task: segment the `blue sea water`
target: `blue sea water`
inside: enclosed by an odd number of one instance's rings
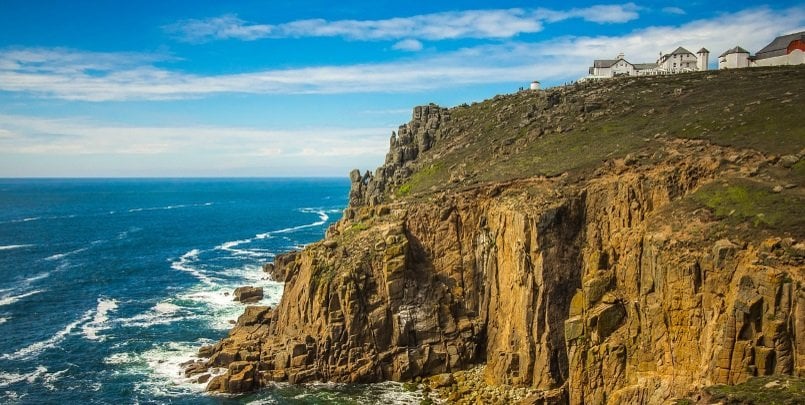
[[[212,396],[203,392],[204,386],[182,376],[180,364],[194,358],[198,347],[224,337],[244,306],[232,300],[231,292],[240,285],[263,286],[266,295],[261,304],[274,306],[281,297],[283,284],[267,280],[260,266],[277,255],[320,239],[329,225],[338,219],[346,203],[349,185],[347,179],[124,179],[28,180],[0,180],[0,403],[278,403],[405,403],[417,400],[395,383],[360,385],[315,384],[297,387],[281,384],[256,394],[241,396]]]

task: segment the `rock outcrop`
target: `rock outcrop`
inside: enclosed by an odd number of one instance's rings
[[[350,206],[375,205],[384,200],[385,195],[388,190],[403,183],[411,174],[413,170],[410,164],[421,154],[431,149],[435,143],[444,136],[442,128],[444,124],[450,121],[450,114],[448,109],[432,104],[424,106],[414,107],[412,119],[409,123],[401,125],[396,132],[392,132],[389,151],[386,156],[384,164],[376,169],[374,174],[368,171],[361,175],[360,170],[353,170],[349,175],[351,186],[349,197]]]
[[[263,299],[263,287],[243,286],[235,289],[233,294],[234,296],[234,300],[239,302],[246,303],[254,303],[259,301]]]
[[[267,270],[274,279],[287,282],[278,308],[249,307],[225,340],[203,350],[207,367],[226,367],[226,372],[209,380],[208,390],[234,393],[252,390],[274,381],[305,382],[322,380],[341,382],[404,381],[466,369],[482,362],[485,383],[525,387],[545,393],[533,397],[577,404],[661,403],[713,384],[738,384],[754,376],[777,374],[805,375],[805,230],[795,218],[793,228],[762,227],[773,211],[758,215],[750,212],[736,183],[771,189],[762,179],[790,175],[801,166],[802,151],[781,163],[779,157],[756,150],[659,135],[643,141],[657,146],[649,154],[638,151],[609,159],[590,169],[554,176],[530,176],[433,191],[408,198],[392,197],[391,192],[411,178],[413,169],[433,146],[450,140],[451,130],[443,124],[451,112],[434,106],[417,107],[412,121],[393,136],[387,162],[373,174],[351,173],[350,204],[341,220],[328,231],[326,240],[278,258]],[[799,187],[754,197],[803,204]],[[728,193],[702,196],[703,190],[723,182]],[[720,212],[724,199],[738,201],[732,211]],[[609,114],[597,105],[579,113]],[[565,99],[542,95],[554,108]]]

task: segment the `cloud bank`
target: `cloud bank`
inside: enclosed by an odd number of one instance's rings
[[[38,96],[69,100],[98,101],[155,100],[195,98],[224,93],[262,94],[323,94],[419,92],[495,83],[526,83],[536,79],[547,83],[574,80],[584,75],[592,59],[612,57],[620,52],[625,52],[627,59],[634,62],[653,62],[660,51],[668,52],[679,46],[695,48],[706,47],[716,54],[737,44],[755,52],[775,37],[805,24],[805,11],[797,8],[775,12],[768,8],[757,8],[678,25],[642,28],[621,36],[569,36],[538,42],[505,41],[465,48],[436,55],[432,54],[390,62],[343,65],[310,66],[284,69],[268,69],[245,73],[209,75],[191,74],[159,66],[170,65],[171,57],[163,55],[89,52],[65,49],[33,48],[0,51],[0,91],[30,93]],[[398,43],[400,49],[415,51],[420,46],[414,41]]]
[[[540,32],[544,22],[553,23],[574,18],[596,23],[623,23],[639,18],[638,7],[632,3],[611,5],[599,5],[562,11],[542,8],[532,9],[513,8],[509,9],[471,10],[435,13],[378,20],[344,20],[306,19],[277,24],[257,24],[248,22],[233,14],[204,19],[187,19],[163,27],[165,31],[175,36],[178,40],[191,43],[201,43],[216,40],[236,39],[246,41],[268,38],[341,37],[351,40],[387,40],[414,39],[431,41],[464,38],[510,38],[520,34]]]

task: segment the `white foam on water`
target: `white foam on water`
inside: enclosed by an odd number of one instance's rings
[[[182,364],[200,359],[197,355],[197,350],[201,345],[211,343],[211,340],[203,339],[196,342],[172,342],[156,345],[152,348],[143,352],[137,353],[128,352],[114,353],[104,359],[104,363],[119,366],[119,372],[144,376],[145,378],[135,384],[135,390],[139,393],[149,396],[174,396],[193,392],[198,393],[203,392],[205,384],[195,382],[197,376],[185,377]],[[212,369],[210,374],[215,375],[223,373],[226,369]]]
[[[157,304],[148,311],[129,318],[122,318],[114,320],[115,323],[118,323],[125,327],[129,327],[148,328],[157,325],[169,324],[180,320],[196,318],[185,310],[179,306],[172,303],[163,301]]]
[[[26,374],[12,373],[4,372],[0,372],[0,388],[24,381],[28,383],[33,383],[44,374],[47,372],[47,368],[41,365],[39,365],[33,372]]]
[[[300,225],[262,233],[255,235],[255,239],[263,239],[270,238],[277,234],[285,234],[304,229],[323,225],[330,219],[325,210],[313,208],[303,208],[298,211],[305,213],[311,213],[319,215],[319,221],[307,224]]]
[[[127,211],[131,213],[138,212],[148,211],[165,210],[169,210],[182,208],[199,207],[210,206],[214,204],[213,202],[205,202],[207,203],[195,204],[180,204],[163,206],[157,207],[135,208],[130,209]]]
[[[215,282],[208,276],[198,269],[190,266],[190,264],[198,260],[198,255],[202,252],[197,249],[193,249],[181,256],[178,260],[171,263],[171,268],[191,274],[203,283],[210,286],[215,285]]]
[[[9,250],[25,248],[35,246],[32,244],[17,244],[15,245],[6,245],[0,246],[0,251],[5,250]]]
[[[1,324],[5,323],[11,319],[10,317],[0,317],[0,324]]]
[[[171,314],[175,313],[180,310],[180,306],[167,302],[162,302],[154,305],[154,311],[161,314]]]
[[[0,358],[11,360],[29,359],[34,357],[49,349],[57,347],[77,326],[90,320],[93,314],[94,310],[89,310],[81,317],[68,324],[62,329],[49,338],[45,340],[37,342],[9,354],[3,354]]]
[[[103,336],[99,336],[98,332],[109,328],[108,322],[108,313],[117,309],[118,308],[117,301],[113,299],[99,298],[97,307],[92,321],[85,324],[82,327],[83,334],[87,339],[103,341],[106,338]]]
[[[55,383],[57,381],[65,374],[69,371],[69,368],[62,370],[51,373],[47,373],[43,375],[43,386],[48,389],[52,391],[56,390]]]
[[[127,364],[136,361],[136,356],[132,353],[121,352],[123,353],[115,353],[111,355],[104,358],[103,362],[106,364],[112,365]]]
[[[30,291],[20,294],[14,295],[10,295],[10,294],[0,298],[0,306],[4,306],[12,304],[24,298],[43,292],[45,290],[34,290]]]
[[[43,260],[50,261],[60,260],[66,257],[80,253],[85,251],[89,249],[85,247],[86,248],[81,248],[70,251],[64,253],[56,254],[47,257]],[[94,244],[92,245],[99,243],[99,241],[95,241],[91,243]]]
[[[402,383],[391,381],[387,381],[374,384],[374,388],[380,388],[379,400],[378,403],[397,405],[417,404],[421,402],[424,398],[423,394],[419,391],[407,391],[404,387]]]
[[[43,272],[41,273],[40,273],[24,279],[24,283],[26,284],[30,284],[41,279],[43,279],[51,275],[50,274],[49,272]]]

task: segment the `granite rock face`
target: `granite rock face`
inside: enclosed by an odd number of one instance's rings
[[[801,228],[755,228],[764,216],[710,209],[695,201],[701,190],[714,185],[759,184],[765,188],[775,176],[788,176],[800,167],[805,150],[782,157],[765,152],[660,133],[631,141],[633,149],[599,162],[580,161],[584,169],[521,177],[484,173],[479,163],[462,175],[462,163],[454,159],[441,168],[457,171],[441,178],[450,188],[426,183],[416,194],[396,194],[425,168],[451,152],[462,156],[468,137],[456,142],[456,134],[495,132],[510,124],[519,137],[505,135],[487,145],[497,160],[513,160],[507,168],[539,163],[544,156],[526,156],[528,142],[566,140],[586,126],[614,115],[632,120],[639,103],[610,107],[616,98],[603,87],[591,87],[587,98],[565,90],[533,95],[509,96],[530,106],[519,111],[503,97],[483,108],[450,110],[432,105],[415,108],[412,120],[393,134],[386,162],[373,173],[352,171],[348,208],[322,241],[279,257],[264,269],[273,279],[285,282],[284,294],[277,308],[248,307],[226,339],[199,351],[207,362],[188,366],[194,374],[217,368],[225,371],[210,378],[208,391],[235,393],[251,391],[278,380],[299,383],[315,381],[355,382],[406,381],[430,375],[433,386],[459,386],[448,376],[471,368],[488,384],[522,387],[534,403],[611,404],[651,404],[667,402],[713,384],[737,384],[755,376],[778,374],[805,375],[805,231]],[[802,190],[792,181],[780,190],[768,193],[802,204]],[[645,108],[646,123],[663,113],[665,104]],[[642,94],[662,94],[659,78],[646,85]],[[480,110],[498,115],[487,123],[469,115]],[[747,103],[741,121],[751,125],[751,106]],[[589,152],[597,144],[567,144]],[[728,193],[715,197],[741,199],[746,195]],[[570,160],[575,154],[549,150]],[[694,76],[703,86],[710,76]],[[692,125],[677,131],[698,130]],[[698,108],[690,116],[705,114]]]
[[[274,381],[305,382],[321,380],[348,382],[398,381],[455,371],[485,362],[486,382],[564,391],[570,403],[652,403],[683,395],[693,388],[720,383],[739,383],[752,376],[776,373],[801,374],[805,371],[805,299],[802,243],[779,238],[745,246],[722,239],[711,245],[704,237],[709,221],[674,217],[664,210],[703,183],[725,174],[718,157],[729,152],[710,146],[705,155],[695,153],[700,145],[679,143],[672,146],[684,157],[670,164],[614,169],[586,182],[565,186],[560,197],[555,193],[562,179],[532,179],[524,182],[447,194],[403,206],[352,206],[353,219],[344,219],[328,232],[333,243],[321,242],[278,259],[272,272],[287,283],[281,304],[273,311],[251,306],[208,361],[208,365],[227,367],[228,372],[210,381],[209,390],[240,393]],[[684,221],[685,226],[674,230],[675,221]]]

